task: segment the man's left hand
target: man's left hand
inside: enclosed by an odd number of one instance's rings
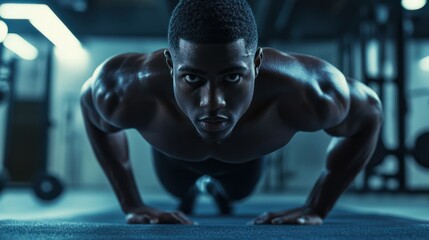
[[[319,225],[323,223],[322,218],[309,207],[301,207],[295,209],[277,212],[266,212],[262,214],[248,223],[248,225],[273,224],[286,224],[309,225]]]

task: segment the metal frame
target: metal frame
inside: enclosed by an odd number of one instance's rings
[[[360,30],[350,33],[359,38],[361,65],[363,76],[363,82],[368,85],[376,87],[378,95],[383,102],[386,98],[384,88],[388,84],[394,84],[396,92],[397,123],[396,125],[397,139],[397,147],[390,149],[385,149],[383,162],[387,156],[394,156],[397,162],[398,169],[395,173],[389,174],[381,174],[376,171],[376,166],[368,166],[363,173],[363,186],[351,188],[352,191],[362,193],[366,192],[395,193],[429,193],[429,187],[420,189],[410,188],[407,183],[407,172],[406,157],[412,155],[413,150],[406,147],[405,141],[407,133],[406,128],[408,121],[408,104],[406,90],[407,75],[406,54],[407,41],[408,37],[406,33],[403,25],[405,18],[404,13],[399,1],[376,1],[366,7],[363,11],[363,20],[357,28]],[[368,75],[366,67],[367,51],[367,43],[370,38],[375,38],[380,45],[378,52],[378,65],[382,68],[386,62],[386,47],[388,39],[393,41],[395,52],[395,57],[396,75],[392,80],[387,77],[381,69],[377,77],[372,77]],[[342,60],[342,64],[341,68],[345,70],[353,69],[353,60],[349,59],[354,57],[351,53],[353,47],[353,43],[347,43],[344,36],[340,44],[340,56]],[[377,21],[375,11],[377,4],[382,4],[386,6],[391,10],[387,22],[383,22]],[[377,188],[372,187],[369,182],[372,177],[379,177],[383,182],[384,186]],[[392,189],[387,186],[387,182],[392,180],[397,182],[397,187]],[[380,138],[382,138],[384,129],[381,129]]]

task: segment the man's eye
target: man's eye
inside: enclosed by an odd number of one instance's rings
[[[227,76],[225,77],[227,78],[225,78],[227,82],[231,83],[235,83],[241,80],[241,75],[237,74],[231,74]]]
[[[189,83],[196,83],[200,81],[200,78],[198,76],[192,75],[186,75],[184,79]]]

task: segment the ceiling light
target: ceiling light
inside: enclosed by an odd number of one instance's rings
[[[0,16],[6,19],[26,19],[58,48],[61,49],[65,49],[72,51],[82,48],[82,47],[79,41],[71,32],[66,26],[48,6],[44,4],[2,4],[0,7]]]
[[[7,48],[22,58],[26,60],[34,60],[38,55],[38,50],[34,46],[17,34],[9,33],[6,37],[3,44]]]
[[[29,19],[36,15],[40,12],[42,12],[46,5],[40,4],[18,4],[6,3],[8,4],[4,4],[0,5],[0,15],[2,18],[9,19]]]
[[[426,4],[427,1],[425,0],[402,0],[401,3],[403,8],[407,10],[417,10],[423,8]]]
[[[6,37],[8,32],[8,28],[5,22],[1,21],[0,22],[0,43],[3,42]]]

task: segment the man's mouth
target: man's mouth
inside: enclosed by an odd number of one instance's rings
[[[201,127],[206,131],[211,132],[221,131],[224,130],[228,123],[228,118],[225,116],[217,115],[219,116],[206,116],[199,118],[198,122]]]

